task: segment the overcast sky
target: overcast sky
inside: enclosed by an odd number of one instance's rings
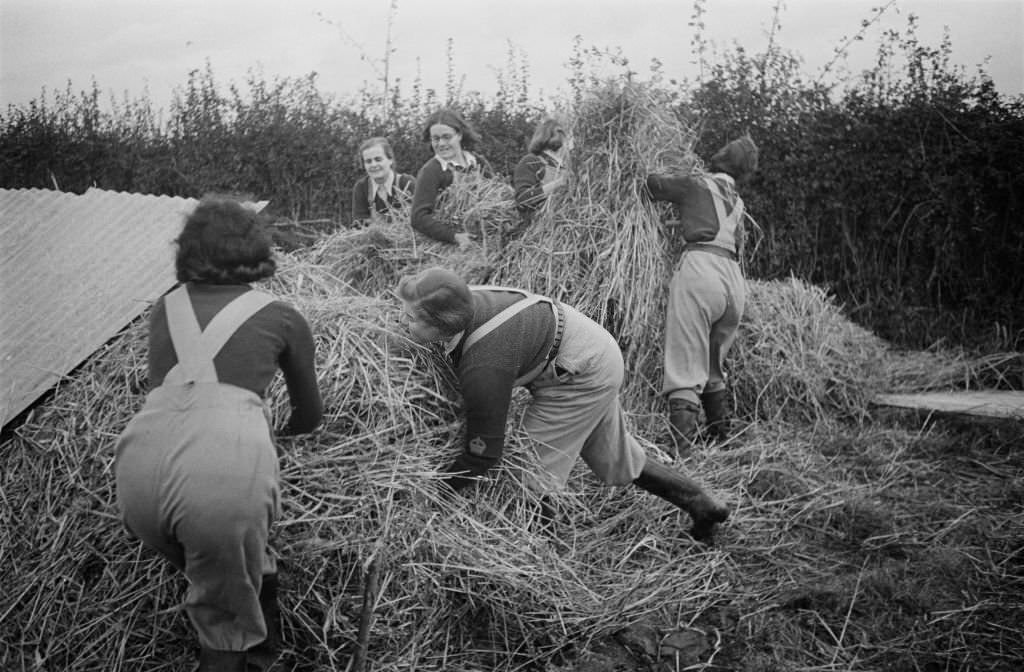
[[[688,24],[694,3],[685,0],[229,0],[0,0],[0,110],[39,98],[43,87],[62,90],[70,79],[74,90],[89,88],[93,77],[103,92],[135,99],[145,94],[160,107],[167,107],[174,88],[186,84],[189,71],[210,63],[218,84],[244,83],[248,70],[261,69],[266,80],[318,72],[321,92],[340,95],[354,94],[364,82],[375,82],[382,71],[389,7],[393,3],[391,72],[408,86],[419,73],[425,86],[444,92],[447,42],[452,37],[454,67],[465,79],[465,88],[493,95],[497,73],[507,69],[510,48],[530,70],[531,93],[552,97],[564,89],[575,35],[580,35],[585,47],[620,48],[643,75],[651,58],[661,59],[668,77],[694,77]],[[949,27],[955,62],[972,74],[983,64],[1001,94],[1016,95],[1024,92],[1024,0],[899,0],[852,50],[850,66],[869,69],[883,28],[905,29],[909,13],[920,16],[918,34],[924,43],[938,47],[944,27]],[[861,21],[886,0],[785,0],[779,44],[803,58],[810,75],[832,59],[834,47],[859,30]],[[706,37],[725,50],[734,42],[755,53],[766,48],[773,0],[705,0]]]

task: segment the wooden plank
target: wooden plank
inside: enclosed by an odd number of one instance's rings
[[[898,407],[928,411],[963,414],[995,418],[1006,418],[1024,421],[1024,391],[985,390],[987,391],[951,391],[896,394],[880,394],[875,396],[872,402],[877,405]]]

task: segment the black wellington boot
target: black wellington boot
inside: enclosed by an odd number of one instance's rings
[[[278,600],[278,579],[277,574],[269,574],[263,576],[259,599],[267,631],[266,639],[247,651],[248,671],[261,671],[269,669],[278,656],[281,646],[280,611]]]
[[[226,651],[200,648],[199,661],[193,672],[247,672],[246,661],[246,651]]]
[[[698,418],[700,411],[699,405],[686,399],[678,398],[672,399],[668,400],[669,408],[670,436],[675,457],[685,457],[689,455],[697,433]]]
[[[708,543],[712,542],[715,524],[726,521],[730,513],[728,508],[714,501],[696,482],[684,475],[656,461],[648,459],[641,473],[634,481],[635,485],[675,505],[690,515],[693,525],[689,533],[692,538],[701,543]]]
[[[701,396],[701,401],[706,417],[708,433],[711,439],[720,443],[725,442],[729,436],[731,423],[729,405],[729,396],[726,388],[709,392],[704,392]]]

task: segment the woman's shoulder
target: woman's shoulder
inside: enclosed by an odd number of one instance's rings
[[[527,167],[536,166],[540,166],[545,163],[544,159],[539,155],[531,152],[524,155],[518,162],[517,166]]]
[[[418,171],[415,180],[427,175],[433,174],[438,175],[443,172],[441,165],[436,156],[433,156],[423,163]]]

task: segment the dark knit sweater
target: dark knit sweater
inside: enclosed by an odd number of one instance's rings
[[[383,199],[375,193],[372,204],[375,212],[381,215],[387,215],[394,208],[398,207],[412,197],[416,182],[412,176],[402,173],[396,173],[391,194],[387,200]],[[369,186],[370,178],[365,175],[355,183],[352,193],[352,222],[355,224],[372,218]]]
[[[324,409],[316,378],[314,362],[315,346],[308,322],[294,307],[282,301],[275,301],[264,307],[245,322],[228,340],[213,359],[219,382],[247,389],[263,398],[278,368],[282,371],[288,390],[291,407],[291,414],[285,434],[309,432],[319,424]],[[168,328],[164,301],[161,297],[150,316],[148,368],[150,388],[158,387],[178,360]],[[188,283],[187,288],[200,328],[204,329],[216,314],[231,301],[250,289],[249,285],[209,285]]]
[[[468,471],[473,475],[479,475],[498,462],[503,452],[506,426],[515,380],[544,362],[552,346],[556,324],[551,306],[544,302],[530,306],[475,343],[467,352],[463,352],[464,343],[471,333],[508,306],[523,299],[523,295],[516,292],[473,290],[474,314],[470,325],[451,354],[459,379],[465,406],[467,428],[465,450],[457,459],[451,470]]]
[[[435,216],[439,198],[444,190],[454,183],[454,173],[451,167],[443,168],[436,155],[422,165],[417,175],[411,211],[411,225],[413,229],[431,238],[444,242],[451,243],[455,242],[455,229],[452,222],[441,220]],[[476,164],[468,169],[485,177],[492,177],[492,172],[486,160],[475,154]]]
[[[715,242],[720,233],[714,198],[703,178],[698,176],[676,176],[653,174],[646,177],[646,188],[654,200],[671,202],[675,207],[681,226],[681,232],[687,243],[706,243]],[[710,176],[719,186],[726,198],[723,204],[726,214],[731,213],[736,203],[737,197],[733,180],[725,174],[717,173]],[[731,251],[736,252],[734,244]]]
[[[516,207],[525,225],[532,221],[533,213],[545,203],[546,199],[543,189],[543,178],[546,167],[556,165],[553,159],[546,154],[537,154],[531,153],[524,156],[518,163],[514,170],[512,183],[514,190]]]

